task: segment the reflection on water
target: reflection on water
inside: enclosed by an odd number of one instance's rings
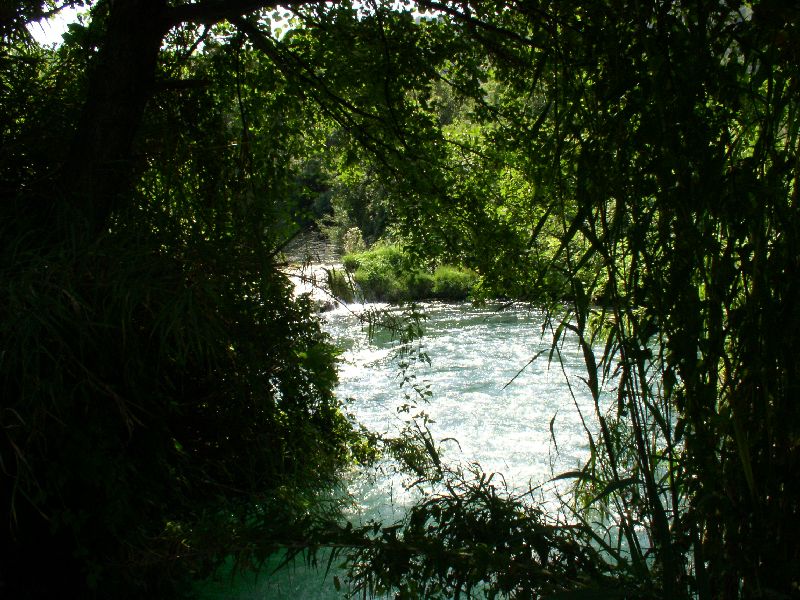
[[[542,330],[544,315],[522,306],[500,311],[463,304],[457,305],[436,303],[426,305],[425,337],[420,342],[431,360],[430,366],[419,360],[413,369],[417,384],[430,386],[432,394],[428,403],[416,403],[435,421],[430,427],[436,439],[455,438],[460,446],[452,445],[446,457],[452,461],[479,462],[486,472],[501,472],[513,486],[521,488],[549,478],[552,466],[559,472],[577,467],[586,454],[586,439],[559,361],[548,362],[552,333]],[[396,408],[408,401],[400,384],[398,360],[392,350],[396,343],[389,340],[368,340],[364,329],[347,309],[339,309],[325,315],[328,330],[336,342],[347,349],[342,358],[339,392],[341,398],[351,398],[347,407],[373,431],[393,433],[403,421]],[[561,357],[576,396],[585,413],[590,414],[590,399],[579,377],[585,369],[577,345],[565,344],[561,349]],[[550,423],[554,417],[553,428],[558,446],[558,454],[553,446]],[[528,364],[537,353],[539,358]]]
[[[412,401],[431,418],[430,428],[435,439],[454,438],[458,443],[443,444],[445,460],[451,464],[479,463],[484,471],[501,473],[511,489],[522,490],[550,479],[555,474],[581,467],[588,454],[587,440],[577,406],[588,422],[592,417],[591,399],[580,377],[585,372],[578,345],[568,341],[560,347],[561,360],[548,361],[552,337],[542,313],[519,305],[501,310],[461,305],[434,303],[423,305],[428,318],[424,323],[425,335],[420,343],[432,362],[415,361],[405,373],[416,378],[403,384],[396,341],[383,334],[370,341],[352,306],[338,308],[324,315],[326,329],[344,352],[340,360],[338,396],[346,402],[346,408],[371,430],[391,435],[399,432],[408,416],[397,408]],[[335,592],[331,575],[323,579],[325,560],[319,573],[299,565],[260,579],[236,580],[236,592],[231,591],[230,580],[220,582],[218,595],[208,588],[207,598],[325,599],[342,597]],[[399,519],[409,498],[400,478],[389,475],[354,476],[350,491],[358,502],[353,519],[380,518],[387,522]],[[427,402],[422,402],[410,387],[412,382],[433,392]]]

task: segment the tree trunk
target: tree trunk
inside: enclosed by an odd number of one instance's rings
[[[112,0],[109,4],[109,14],[104,40],[90,74],[85,105],[65,163],[65,182],[71,209],[75,209],[94,235],[104,229],[112,212],[134,181],[133,145],[152,88],[159,49],[169,26],[165,16],[166,0]]]

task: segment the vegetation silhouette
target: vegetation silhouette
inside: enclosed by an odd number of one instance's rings
[[[60,6],[49,0],[28,0],[3,9],[0,19],[2,255],[0,496],[8,530],[0,543],[2,592],[16,597],[179,595],[233,554],[240,569],[256,568],[277,548],[311,552],[326,546],[349,564],[352,593],[395,593],[396,597],[687,598],[794,598],[800,596],[800,488],[798,253],[798,8],[775,0],[649,3],[628,1],[350,3],[130,0],[65,3],[89,8],[89,24],[74,24],[57,50],[32,43],[25,26]],[[556,475],[575,484],[557,515],[506,491],[495,476],[451,470],[443,464],[424,422],[401,440],[376,441],[348,418],[334,396],[336,354],[305,301],[296,301],[280,268],[280,250],[302,225],[316,220],[358,244],[386,238],[402,245],[411,261],[464,266],[479,275],[481,294],[535,301],[548,309],[553,327],[552,362],[567,331],[578,337],[600,430],[586,432],[592,455],[583,470]],[[417,474],[422,498],[402,524],[343,525],[329,491],[348,464],[370,460],[379,445]]]

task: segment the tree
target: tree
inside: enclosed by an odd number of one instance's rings
[[[283,200],[291,196],[292,162],[307,124],[320,116],[339,129],[399,199],[390,211],[418,256],[455,258],[480,272],[489,291],[551,301],[555,357],[564,331],[578,336],[601,429],[588,432],[593,458],[575,478],[574,514],[557,521],[485,483],[450,473],[431,455],[430,479],[440,492],[412,509],[405,530],[315,530],[316,540],[350,546],[383,567],[353,572],[358,585],[400,589],[400,593],[456,595],[476,590],[521,595],[623,592],[631,597],[708,598],[791,597],[797,593],[797,473],[796,340],[797,194],[796,9],[773,2],[584,3],[418,2],[438,16],[423,20],[385,5],[290,3],[297,25],[284,36],[272,35],[265,14],[274,3],[212,0],[184,4],[119,0],[95,4],[93,23],[56,57],[20,44],[11,33],[47,3],[28,3],[3,23],[4,92],[13,110],[4,117],[3,172],[13,184],[4,189],[3,271],[9,284],[3,311],[3,387],[13,402],[2,415],[5,511],[53,542],[53,557],[78,556],[79,571],[109,586],[135,572],[95,562],[112,546],[127,567],[169,542],[189,538],[212,565],[232,549],[257,559],[282,540],[308,532],[308,484],[316,472],[331,476],[359,445],[331,395],[333,354],[305,309],[292,303],[273,256],[292,227]],[[471,108],[457,128],[436,107],[443,84]],[[289,495],[291,531],[270,528]],[[99,493],[105,508],[90,531],[86,508]],[[22,536],[2,547],[9,554],[35,555]],[[590,525],[597,512],[605,517],[605,534]],[[250,461],[231,461],[245,450],[259,449]],[[62,65],[73,65],[80,77],[68,82]],[[363,78],[352,77],[355,58],[364,63]],[[124,530],[130,521],[143,523],[135,534]],[[489,522],[509,530],[499,537]],[[210,49],[195,57],[200,40]]]
[[[289,102],[276,77],[265,99],[249,93],[238,40],[209,39],[203,57],[191,57],[192,30],[156,42],[154,57],[138,56],[140,68],[112,83],[102,79],[131,52],[152,49],[153,31],[107,41],[126,13],[99,3],[90,27],[72,29],[70,42],[55,52],[4,39],[3,71],[4,113],[2,270],[3,276],[1,385],[3,393],[0,494],[7,527],[1,547],[3,592],[20,597],[47,597],[60,594],[130,597],[177,595],[232,554],[257,564],[279,541],[302,536],[310,523],[336,515],[336,505],[325,497],[346,465],[363,456],[364,441],[333,395],[336,354],[305,301],[293,301],[291,286],[277,266],[279,246],[292,234],[292,164],[305,115],[299,104]]]
[[[489,126],[473,156],[476,164],[458,177],[485,191],[486,170],[516,169],[528,184],[527,196],[510,199],[527,219],[520,228],[505,227],[507,238],[497,244],[494,227],[477,228],[465,252],[497,256],[494,247],[530,249],[553,222],[559,243],[546,270],[532,273],[527,262],[499,253],[500,273],[523,269],[515,279],[535,285],[551,271],[568,281],[569,311],[555,305],[554,353],[564,332],[577,334],[586,361],[588,386],[595,400],[600,432],[587,431],[593,453],[585,469],[575,474],[578,507],[574,523],[589,526],[594,514],[604,515],[606,532],[593,540],[607,552],[601,560],[614,571],[611,581],[591,577],[571,584],[574,591],[624,589],[629,596],[723,598],[795,597],[798,584],[790,566],[798,560],[796,492],[798,415],[795,401],[797,318],[793,296],[797,226],[797,106],[794,94],[797,47],[787,41],[798,25],[796,9],[771,3],[562,3],[550,4],[482,3],[469,11],[448,2],[437,5],[462,31],[488,50],[487,68],[510,92],[492,102],[483,94],[472,94]],[[500,583],[503,570],[487,558],[478,565],[451,560],[428,571],[443,555],[411,537],[418,551],[411,560],[380,573],[360,573],[365,580],[413,591],[416,582],[433,576],[445,594],[454,594],[475,583],[476,571],[492,592],[547,595],[556,581],[540,570],[533,583]],[[468,529],[457,527],[443,500],[432,502],[409,530],[431,544],[444,537],[452,548],[471,544]],[[487,218],[487,202],[460,202],[444,225],[457,233],[464,223]],[[441,229],[444,214],[430,224],[422,213],[410,231],[419,240],[429,229]],[[491,542],[486,558],[508,552],[508,538]],[[506,281],[479,267],[500,292],[509,289]],[[378,561],[391,557],[395,546],[388,542]]]
[[[286,540],[308,540],[307,529],[329,518],[321,497],[347,463],[365,456],[365,442],[333,397],[335,355],[306,304],[293,302],[286,279],[277,269],[277,251],[293,232],[296,164],[315,110],[330,118],[395,171],[415,149],[398,138],[412,117],[401,90],[426,80],[411,61],[391,79],[371,77],[365,90],[353,84],[342,58],[323,43],[326,35],[358,52],[380,57],[374,73],[387,64],[388,44],[419,53],[420,30],[408,15],[388,12],[364,20],[348,5],[302,14],[319,28],[311,36],[299,32],[280,42],[237,16],[271,4],[215,2],[179,5],[122,1],[94,5],[89,27],[73,27],[59,51],[42,50],[10,36],[3,39],[5,101],[3,170],[10,184],[4,188],[2,266],[4,278],[2,384],[7,404],[3,413],[3,510],[9,517],[9,535],[3,546],[3,584],[13,593],[47,597],[55,584],[85,595],[176,594],[189,576],[202,577],[233,552],[242,564],[256,564]],[[41,564],[61,566],[57,578],[34,578]],[[329,85],[318,75],[319,65],[340,69]],[[227,25],[205,28],[226,18],[236,21],[239,32]],[[265,58],[257,59],[249,44],[258,45]],[[296,102],[309,95],[315,103]]]

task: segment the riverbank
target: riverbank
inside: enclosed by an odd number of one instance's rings
[[[351,302],[355,299],[371,302],[387,302],[391,303],[430,300],[463,301],[474,297],[479,281],[478,273],[456,266],[443,264],[432,268],[423,268],[415,264],[398,245],[382,245],[362,252],[347,254],[342,259],[343,269],[329,271],[328,284],[333,295],[345,302]]]

